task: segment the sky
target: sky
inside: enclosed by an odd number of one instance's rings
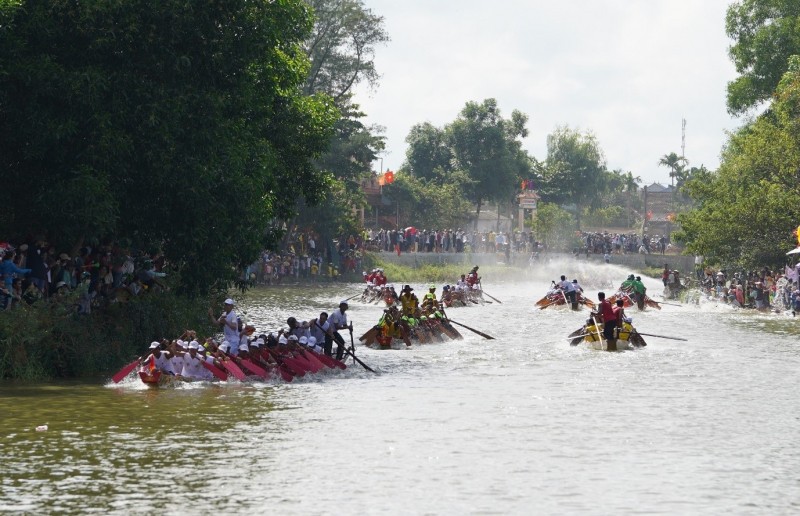
[[[363,0],[366,7],[384,18],[385,28],[392,40],[376,49],[375,64],[381,78],[375,90],[360,84],[355,100],[367,114],[366,123],[385,127],[386,148],[382,155],[384,169],[397,170],[403,164],[407,146],[404,140],[413,126],[426,121],[440,128],[456,119],[466,102],[495,98],[505,119],[516,109],[527,115],[529,133],[522,146],[538,160],[546,159],[546,138],[556,127],[565,126],[595,135],[605,155],[607,168],[632,172],[646,183],[669,184],[668,169],[657,164],[661,157],[671,152],[681,155],[682,119],[686,119],[685,155],[690,166],[718,167],[720,153],[730,131],[742,125],[743,120],[731,117],[725,108],[726,84],[737,76],[727,51],[731,43],[724,30],[725,12],[731,0],[453,0]],[[372,166],[377,171],[381,166],[380,160]]]

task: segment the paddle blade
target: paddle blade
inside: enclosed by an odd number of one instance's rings
[[[241,361],[243,366],[249,371],[265,379],[268,378],[269,374],[267,370],[257,365],[248,359],[242,359]]]
[[[123,379],[128,376],[128,375],[133,369],[139,365],[141,358],[137,358],[137,359],[126,365],[118,372],[111,378],[114,383],[119,383]]]
[[[227,381],[227,374],[212,364],[209,363],[204,360],[201,360],[201,365],[211,372],[214,376],[222,381]]]
[[[225,360],[221,363],[225,369],[238,380],[243,381],[246,379],[246,376],[240,368],[234,363],[230,360]]]

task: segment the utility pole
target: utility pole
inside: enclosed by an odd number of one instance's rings
[[[685,159],[685,153],[686,131],[686,125],[687,123],[685,118],[683,118],[682,121],[682,142],[681,146],[682,152],[681,157]]]

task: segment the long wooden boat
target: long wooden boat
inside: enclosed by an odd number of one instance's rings
[[[647,345],[643,338],[630,323],[626,322],[623,325],[618,331],[618,339],[610,341],[603,337],[603,323],[599,323],[595,324],[591,322],[585,325],[571,334],[568,338],[571,338],[571,345],[578,345],[582,343],[586,345],[592,349],[606,351],[619,351],[643,347]]]
[[[146,385],[153,388],[174,386],[186,380],[182,379],[173,375],[167,374],[157,370],[153,371],[140,370],[138,373],[141,381]]]
[[[541,310],[551,307],[566,306],[567,302],[566,296],[563,291],[557,290],[559,291],[550,291],[542,298],[535,303],[537,307]],[[581,292],[577,292],[576,299],[579,305],[587,306],[590,309],[594,309],[595,303]]]

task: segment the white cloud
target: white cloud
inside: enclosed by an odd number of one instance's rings
[[[454,0],[365,0],[367,7],[383,17],[392,41],[378,50],[375,63],[383,77],[376,92],[360,89],[356,99],[368,115],[367,122],[386,126],[387,148],[383,166],[397,170],[405,158],[405,137],[413,125],[428,121],[439,127],[454,120],[466,102],[494,97],[507,117],[514,108],[528,114],[530,134],[524,145],[539,160],[546,156],[546,136],[559,124],[594,132],[603,148],[610,168],[628,170],[648,181],[668,181],[667,170],[656,165],[663,154],[681,151],[681,118],[687,118],[686,155],[691,164],[717,168],[726,130],[740,125],[726,114],[725,86],[736,74],[727,56],[728,40],[723,30],[727,0],[636,0],[548,1],[498,0],[494,2]]]

